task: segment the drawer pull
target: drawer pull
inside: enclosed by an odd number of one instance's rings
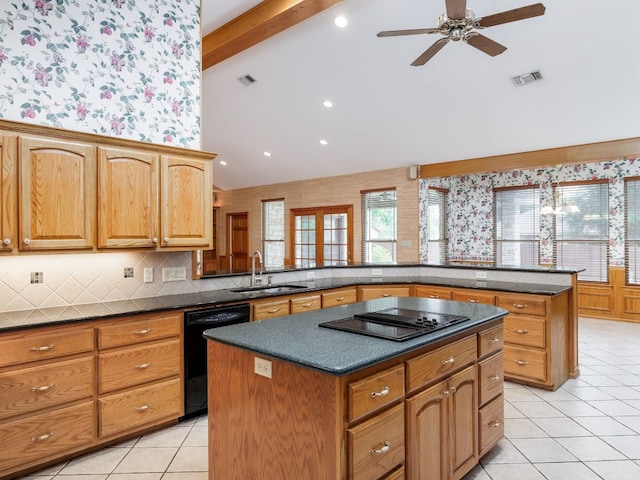
[[[496,428],[500,426],[501,425],[500,421],[495,420],[490,422],[489,421],[488,426],[490,428]]]
[[[525,329],[514,329],[515,333],[523,335],[525,335],[529,333],[529,331]]]
[[[494,382],[500,380],[500,376],[496,375],[491,375],[493,376],[489,376],[488,379],[489,382]]]
[[[496,343],[500,343],[500,339],[497,337],[495,337],[491,339],[488,339],[488,343],[491,344]]]
[[[143,412],[151,408],[151,404],[147,404],[139,407],[135,407],[134,406],[133,411],[138,412]]]
[[[429,295],[428,298],[437,299],[441,298],[437,295]]]
[[[307,308],[312,306],[313,305],[310,301],[310,303],[305,303],[300,306]]]
[[[277,307],[269,310],[267,310],[267,313],[275,313],[279,311],[280,309],[280,307]]]
[[[54,388],[56,386],[53,384],[49,384],[51,385],[45,385],[38,387],[32,387],[30,388],[30,392],[45,392],[49,390]]]
[[[146,329],[134,331],[134,335],[145,335],[150,333],[151,332],[151,328],[146,328]]]
[[[515,304],[514,302],[513,306],[519,309],[527,308],[529,306],[526,304]]]
[[[443,397],[448,398],[450,395],[450,391],[448,390],[446,390],[442,392]]]
[[[383,446],[379,449],[375,449],[371,450],[371,454],[372,456],[378,454],[386,453],[390,448],[390,443],[388,440],[384,442]]]
[[[145,363],[137,365],[134,365],[134,369],[142,370],[145,369],[149,368],[151,365],[150,361],[149,363]]]
[[[381,397],[388,395],[390,392],[390,387],[388,386],[384,386],[384,388],[379,392],[371,392],[370,396],[372,397],[370,398]]]
[[[519,365],[524,366],[528,364],[529,363],[523,360],[515,360],[515,363]]]
[[[479,300],[471,299],[467,299],[467,302],[472,303],[480,303]]]
[[[445,360],[441,360],[441,364],[444,365],[453,365],[455,361],[454,357],[452,355],[449,359]]]
[[[379,295],[382,297],[390,297],[390,294],[388,293],[383,293]]]
[[[54,434],[54,432],[49,432],[48,434],[44,434],[39,436],[33,436],[30,438],[30,442],[34,443],[38,442],[42,442],[47,440],[51,438]]]
[[[340,297],[336,297],[335,300],[338,301],[342,301],[346,298],[342,296]]]
[[[42,352],[51,350],[55,348],[55,345],[53,344],[49,345],[46,345],[38,347],[31,347],[30,350],[32,352]]]

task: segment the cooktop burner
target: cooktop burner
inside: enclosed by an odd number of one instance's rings
[[[470,319],[466,316],[414,310],[394,307],[387,309],[359,314],[347,318],[321,323],[320,327],[329,328],[398,341],[414,338]]]

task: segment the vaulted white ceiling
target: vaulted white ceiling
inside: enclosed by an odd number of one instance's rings
[[[635,19],[640,17],[640,3],[636,0],[542,0],[547,8],[544,16],[488,28],[481,32],[509,48],[502,54],[493,58],[464,43],[450,43],[422,68],[409,66],[440,34],[382,38],[375,37],[380,30],[436,27],[438,16],[445,11],[444,0],[347,0],[202,72],[202,149],[218,153],[214,170],[214,185],[223,190],[297,180],[480,157],[640,136],[640,41],[635,30]],[[202,0],[203,35],[257,4],[256,0]],[[538,0],[468,0],[467,5],[479,17],[531,4]],[[540,69],[545,79],[522,87],[513,86],[510,77]],[[350,24],[342,30],[332,23],[338,15],[346,16]],[[237,80],[248,73],[258,81],[247,87]],[[335,106],[328,110],[321,105],[324,99],[331,99]]]

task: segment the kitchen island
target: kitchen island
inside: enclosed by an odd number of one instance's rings
[[[208,341],[209,403],[209,480],[282,478],[339,480],[348,479],[400,479],[462,478],[503,435],[503,342],[502,319],[508,312],[495,306],[432,299],[392,297],[205,331]],[[465,316],[468,320],[419,337],[399,342],[318,327],[319,323],[392,307]]]

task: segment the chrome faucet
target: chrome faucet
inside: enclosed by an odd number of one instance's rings
[[[255,262],[256,256],[259,258],[261,266],[263,262],[262,257],[260,252],[256,250],[252,255],[251,267],[251,282],[250,287],[254,287],[258,285],[261,285],[262,281],[262,270],[260,270],[258,279],[256,278],[255,269]]]

